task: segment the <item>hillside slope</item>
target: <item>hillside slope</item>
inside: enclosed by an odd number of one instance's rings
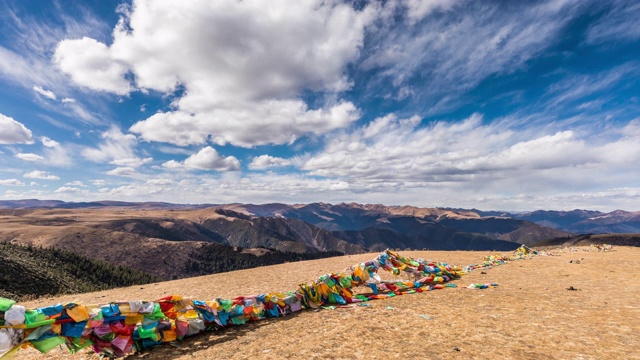
[[[129,267],[116,266],[106,262],[94,260],[65,250],[18,246],[6,243],[0,243],[0,263],[2,267],[0,274],[0,296],[18,299],[25,297],[87,292],[146,283],[161,281],[160,278]]]
[[[418,231],[414,232],[409,235],[404,234],[394,231],[392,227],[386,228],[369,228],[357,231],[350,230],[338,232],[333,232],[337,237],[346,239],[350,242],[360,244],[372,250],[378,251],[382,251],[387,248],[408,249],[453,250],[485,250],[489,249],[498,251],[513,250],[520,246],[518,243],[508,241],[496,240],[482,234],[475,234],[456,231],[452,229],[442,227],[438,227],[434,224],[428,224],[432,226],[424,226],[422,232]]]
[[[474,271],[456,281],[458,288],[433,291],[371,302],[367,306],[303,312],[290,316],[262,321],[196,336],[172,346],[162,346],[134,358],[195,360],[219,358],[230,359],[300,359],[317,358],[350,359],[407,357],[441,359],[484,359],[488,357],[511,359],[638,359],[635,349],[640,348],[640,307],[640,285],[632,275],[640,272],[640,248],[614,247],[613,251],[606,253],[583,251],[514,262],[483,271]],[[329,271],[338,271],[355,263],[371,259],[377,254],[363,254],[278,265],[161,283],[156,286],[138,286],[94,293],[41,299],[24,304],[33,307],[75,300],[90,304],[116,299],[156,299],[169,294],[180,294],[204,300],[295,289],[299,283],[312,280]],[[468,264],[480,262],[487,252],[429,252],[402,252],[401,255],[442,261],[452,264]],[[56,349],[44,356],[30,348],[19,354],[21,359],[98,359],[87,350],[73,356]],[[482,290],[465,289],[469,283],[498,282],[498,288]],[[580,264],[569,261],[577,258],[582,259]]]
[[[0,274],[0,297],[7,297],[17,299],[69,293],[82,293],[132,285],[163,281],[161,277],[135,268],[93,259],[70,251],[53,248],[44,248],[0,243],[0,263],[2,267]],[[225,245],[211,243],[209,244],[200,244],[184,255],[183,267],[175,269],[172,278],[184,278],[297,261],[316,259],[344,255],[338,252],[290,253],[263,249],[257,254]],[[152,273],[158,273],[157,268],[146,268]]]
[[[110,208],[106,209],[25,209],[0,212],[0,240],[16,244],[57,248],[67,250],[83,256],[108,262],[115,265],[128,266],[164,279],[172,279],[203,274],[202,269],[213,268],[205,264],[195,270],[193,254],[205,247],[209,248],[217,246],[221,253],[228,253],[229,247],[266,248],[282,253],[296,253],[310,255],[302,256],[287,255],[282,261],[289,261],[331,256],[341,252],[364,252],[363,248],[335,238],[328,232],[296,220],[278,219],[243,219],[221,215],[210,209],[175,211]],[[248,260],[243,256],[233,256],[227,267],[215,267],[219,272],[249,267],[240,264],[273,264],[272,260],[259,261]],[[194,271],[184,271],[190,267]]]
[[[589,234],[585,235],[581,235],[556,238],[543,241],[536,243],[535,246],[583,246],[607,244],[618,246],[631,246],[640,247],[640,234]]]

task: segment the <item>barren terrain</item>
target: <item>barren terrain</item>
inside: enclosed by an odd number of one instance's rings
[[[584,251],[517,261],[482,272],[475,271],[454,282],[460,287],[373,301],[367,306],[314,311],[309,310],[287,317],[262,321],[189,338],[174,347],[167,345],[128,358],[152,359],[333,358],[342,359],[365,358],[500,359],[640,359],[640,282],[636,279],[640,269],[640,248],[616,247],[611,252],[599,253]],[[364,254],[272,266],[94,293],[39,299],[23,305],[35,307],[70,301],[97,303],[126,299],[153,299],[173,293],[204,299],[235,296],[295,289],[300,282],[309,281],[326,272],[337,271],[355,263],[373,258],[377,254]],[[404,255],[463,265],[480,262],[487,252],[431,252],[400,252]],[[31,349],[20,353],[20,359],[98,359],[87,350],[73,356],[60,349],[43,356]],[[499,283],[497,288],[478,290],[466,289],[470,283]]]

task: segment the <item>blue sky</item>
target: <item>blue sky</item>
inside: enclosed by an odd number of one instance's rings
[[[0,0],[0,199],[24,199],[159,201],[182,203],[351,202],[512,210],[557,209],[640,210],[640,21],[640,3],[633,1],[497,1],[417,0],[374,2],[308,1],[62,1],[56,2]]]

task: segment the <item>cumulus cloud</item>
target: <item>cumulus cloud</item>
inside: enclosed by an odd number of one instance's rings
[[[77,194],[75,195],[82,194],[89,194],[89,190],[82,189],[75,187],[64,186],[55,190],[54,193],[59,194]]]
[[[116,168],[106,172],[106,174],[114,176],[119,176],[130,177],[135,176],[140,174],[133,168],[131,167],[118,167]]]
[[[170,143],[181,146],[203,144],[210,140],[219,145],[230,143],[237,146],[248,147],[259,145],[291,143],[306,133],[324,133],[347,126],[360,117],[359,112],[351,102],[343,102],[325,109],[309,110],[304,102],[299,100],[272,100],[264,102],[256,103],[246,109],[230,108],[194,113],[180,111],[157,113],[145,120],[134,124],[130,130],[146,140]]]
[[[27,161],[41,161],[45,159],[45,158],[39,155],[31,153],[19,153],[14,156],[17,158]]]
[[[65,185],[72,186],[86,187],[82,181],[73,181],[65,184]]]
[[[174,101],[175,110],[156,114],[132,126],[131,130],[146,140],[184,145],[205,144],[210,138],[217,144],[227,143],[247,147],[264,144],[287,144],[308,133],[322,134],[348,125],[360,117],[355,105],[346,101],[328,101],[317,108],[310,108],[299,96],[304,91],[335,94],[350,88],[351,83],[346,74],[346,66],[358,58],[363,43],[365,27],[375,19],[377,4],[358,10],[348,4],[336,2],[304,2],[272,1],[267,8],[261,1],[225,2],[194,1],[161,3],[147,0],[136,0],[130,10],[122,12],[123,17],[114,30],[113,43],[109,46],[88,38],[61,41],[56,51],[55,61],[77,84],[124,95],[133,89],[124,76],[132,73],[136,88],[172,93],[180,87],[185,90],[180,98]]]
[[[130,183],[122,186],[111,188],[103,188],[101,192],[102,196],[140,200],[159,200],[169,198],[179,198],[181,202],[200,203],[209,201],[222,202],[256,202],[260,203],[278,201],[298,202],[305,201],[342,201],[346,198],[350,199],[348,191],[348,185],[335,180],[309,178],[299,174],[277,174],[255,173],[248,176],[244,176],[238,172],[215,173],[214,177],[206,174],[189,179],[171,182],[150,180],[143,183]]]
[[[368,11],[356,11],[347,4],[328,2],[302,2],[272,1],[267,8],[261,1],[248,1],[240,3],[211,3],[205,0],[178,3],[160,4],[155,1],[141,0],[135,2],[128,19],[124,19],[114,31],[114,42],[111,48],[116,58],[131,64],[138,86],[163,92],[171,91],[178,83],[184,83],[190,92],[197,92],[196,96],[213,95],[216,102],[235,99],[265,99],[295,96],[300,89],[325,90],[344,90],[347,86],[343,72],[345,63],[355,58],[362,42],[364,26],[372,19]],[[190,59],[184,58],[183,53],[190,53]],[[197,100],[187,98],[180,101]]]
[[[41,86],[34,85],[33,88],[34,91],[43,96],[52,100],[56,100],[56,96],[54,92],[52,91],[43,89]]]
[[[54,61],[64,73],[68,74],[75,83],[93,90],[106,91],[121,95],[127,95],[132,89],[129,83],[123,76],[128,72],[126,65],[112,59],[111,51],[106,45],[93,39],[84,36],[82,39],[64,40],[59,43],[55,51],[54,57]]]
[[[149,179],[151,180],[147,180],[145,183],[149,185],[171,185],[175,183],[173,180],[169,179]]]
[[[60,143],[45,136],[44,136],[40,138],[42,145],[49,148],[54,148],[60,146]]]
[[[7,186],[24,186],[25,184],[17,179],[0,179],[0,185]]]
[[[283,158],[270,156],[265,154],[266,155],[261,155],[253,158],[251,162],[248,166],[250,169],[259,170],[268,168],[273,167],[278,167],[287,166],[291,165],[291,161]]]
[[[58,180],[61,178],[57,176],[49,173],[45,171],[35,170],[24,174],[23,177],[28,178],[46,180]]]
[[[604,177],[613,184],[617,184],[616,176],[630,177],[627,167],[640,159],[640,137],[635,130],[638,126],[636,121],[631,122],[623,129],[611,131],[610,139],[597,139],[594,134],[582,134],[578,136],[572,129],[545,134],[545,130],[517,130],[509,119],[498,120],[492,123],[485,124],[480,115],[473,115],[464,121],[455,123],[439,122],[423,124],[419,117],[401,118],[391,115],[377,119],[367,125],[329,141],[323,150],[308,159],[301,167],[312,175],[347,181],[354,188],[373,188],[402,189],[426,187],[448,187],[451,194],[453,187],[463,187],[489,193],[505,191],[505,189],[520,189],[531,194],[546,191],[546,187],[557,189],[572,189],[579,181],[583,185],[593,186]],[[620,162],[614,166],[611,157],[616,157]],[[592,175],[596,172],[603,174],[597,179]],[[583,137],[592,138],[588,143]]]
[[[131,158],[123,158],[111,161],[110,164],[120,166],[137,168],[152,161],[154,159],[150,157],[144,158],[133,157]]]
[[[205,170],[228,171],[235,171],[240,170],[240,163],[237,158],[230,156],[226,157],[220,156],[214,148],[207,146],[199,151],[199,152],[190,156],[182,162],[180,162],[173,160],[163,163],[163,167],[171,169],[179,169],[183,168]]]
[[[32,132],[25,126],[21,123],[8,116],[0,114],[0,144],[33,144]]]

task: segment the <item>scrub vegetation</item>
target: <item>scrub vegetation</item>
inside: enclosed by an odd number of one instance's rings
[[[2,267],[0,274],[0,296],[19,300],[27,298],[48,295],[88,292],[160,281],[160,278],[132,268],[115,265],[102,261],[88,258],[73,252],[59,249],[16,245],[4,242],[0,244],[0,263]]]

